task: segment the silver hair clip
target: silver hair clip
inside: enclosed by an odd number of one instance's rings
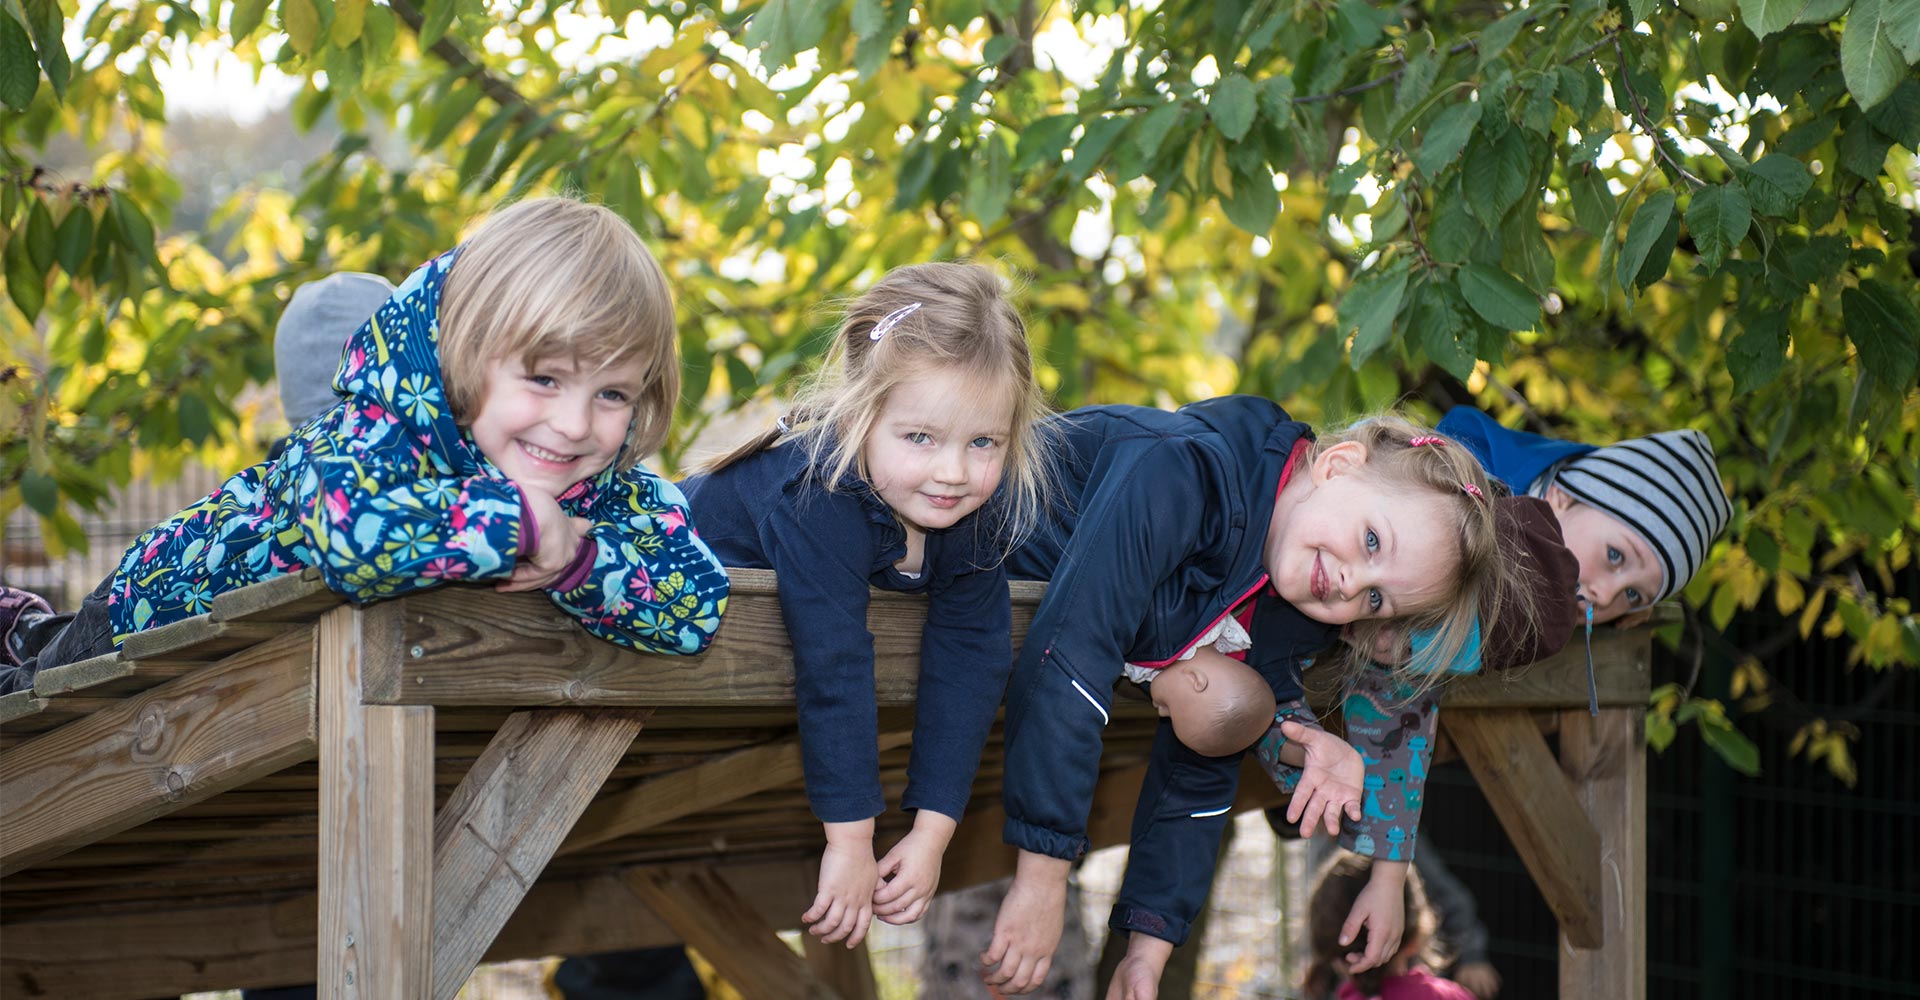
[[[783,434],[791,433],[792,428],[789,419],[789,415],[783,415],[778,417],[775,423],[775,428],[778,433]]]
[[[869,335],[869,339],[875,342],[879,341],[896,327],[905,319],[921,308],[924,303],[914,302],[891,312],[876,323]]]

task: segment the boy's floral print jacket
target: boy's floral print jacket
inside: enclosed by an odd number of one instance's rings
[[[123,557],[113,582],[110,606],[116,646],[129,635],[206,612],[219,593],[309,567],[318,567],[330,589],[358,601],[386,598],[454,581],[504,581],[536,527],[522,518],[522,491],[489,462],[453,418],[446,405],[437,346],[440,294],[457,248],[418,268],[349,340],[333,385],[342,401],[297,429],[277,458],[239,472],[211,494],[136,539]],[[596,636],[646,651],[692,654],[707,647],[725,608],[729,577],[692,528],[684,496],[670,483],[639,467],[623,473],[610,468],[576,485],[558,500],[567,513],[590,520],[594,553],[548,589],[550,598]]]

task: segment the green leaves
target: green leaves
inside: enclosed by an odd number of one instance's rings
[[[1727,365],[1734,382],[1735,395],[1748,393],[1772,381],[1785,365],[1788,340],[1785,311],[1769,308],[1761,312],[1727,347]]]
[[[1883,384],[1902,394],[1912,387],[1916,369],[1920,362],[1920,313],[1896,288],[1876,279],[1861,280],[1859,287],[1843,290],[1842,301],[1846,333],[1858,351],[1862,366]]]
[[[1337,310],[1337,320],[1342,337],[1352,330],[1354,337],[1351,352],[1351,366],[1356,369],[1370,356],[1389,342],[1394,317],[1398,314],[1408,279],[1409,264],[1406,258],[1400,258],[1383,268],[1364,273],[1342,298]]]
[[[1462,100],[1441,110],[1422,132],[1422,141],[1413,158],[1416,166],[1429,177],[1437,175],[1440,170],[1454,161],[1471,138],[1482,114],[1482,104],[1468,100]]]
[[[1521,130],[1506,126],[1496,136],[1488,137],[1484,131],[1473,141],[1463,168],[1463,185],[1469,211],[1487,227],[1495,228],[1508,210],[1528,194],[1534,165],[1534,150]]]
[[[1243,75],[1235,71],[1221,78],[1214,87],[1208,106],[1209,113],[1222,134],[1229,139],[1237,141],[1245,137],[1254,120],[1257,98],[1253,84]]]
[[[13,109],[23,111],[28,107],[37,88],[39,76],[31,40],[25,28],[4,9],[0,9],[0,101]]]
[[[37,51],[39,63],[58,99],[64,99],[71,74],[70,60],[65,48],[63,33],[64,19],[57,0],[21,0],[21,8],[26,16],[26,24]]]
[[[1739,173],[1750,198],[1752,209],[1766,215],[1785,217],[1795,213],[1801,200],[1812,186],[1812,178],[1803,163],[1792,157],[1777,153],[1770,154],[1754,164],[1751,169]]]
[[[1716,270],[1729,253],[1744,239],[1751,222],[1751,208],[1745,191],[1736,181],[1727,184],[1706,187],[1694,193],[1686,213],[1687,227],[1694,237],[1695,245],[1708,270]]]
[[[1906,58],[1893,39],[1894,26],[1889,19],[1885,0],[1855,0],[1847,18],[1841,41],[1841,64],[1848,89],[1863,109],[1870,109],[1888,97],[1905,77],[1907,72]],[[1911,24],[1900,25],[1904,38],[1911,33]]]
[[[1792,25],[1801,11],[1807,6],[1808,0],[1740,0],[1739,5],[1743,19],[1754,35],[1763,39]]]
[[[1503,329],[1518,331],[1532,328],[1539,320],[1539,302],[1523,283],[1498,268],[1483,264],[1468,264],[1459,271],[1457,279],[1462,295],[1476,313],[1488,322]]]
[[[827,11],[822,7],[823,0],[767,0],[753,17],[741,41],[747,47],[760,49],[767,65],[776,67],[789,65],[798,53],[817,47],[824,36],[827,25]]]
[[[1662,190],[1649,197],[1634,214],[1618,258],[1617,282],[1621,289],[1630,293],[1636,286],[1643,287],[1663,273],[1677,239],[1677,227],[1672,213],[1677,199],[1671,190]],[[1665,243],[1665,254],[1654,254],[1655,247]],[[1666,235],[1670,229],[1674,234],[1671,238]],[[1653,277],[1646,277],[1649,271],[1653,272]]]

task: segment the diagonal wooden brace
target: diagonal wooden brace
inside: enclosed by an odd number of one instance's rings
[[[780,940],[774,928],[708,864],[636,868],[624,876],[628,888],[673,929],[743,995],[758,1000],[839,1000],[838,995],[817,978],[802,959]]]
[[[517,712],[508,718],[436,817],[434,833],[433,910],[433,997],[453,998],[554,854],[556,848],[637,736],[651,709],[546,709]]]
[[[1557,919],[1566,938],[1581,948],[1596,948],[1602,943],[1599,837],[1571,785],[1527,711],[1520,709],[1449,710],[1441,713],[1441,721],[1475,777]]]

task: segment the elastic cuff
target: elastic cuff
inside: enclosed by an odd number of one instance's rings
[[[583,535],[572,561],[563,569],[558,579],[549,585],[548,589],[560,593],[566,593],[580,586],[590,575],[597,559],[597,541],[590,535]]]
[[[539,552],[539,526],[536,518],[528,516],[529,505],[525,490],[515,482],[514,487],[520,503],[521,547],[519,558],[529,558]]]
[[[1141,933],[1167,941],[1178,947],[1185,943],[1190,933],[1190,925],[1185,921],[1156,913],[1123,901],[1117,903],[1111,912],[1109,923],[1111,929],[1131,933]]]
[[[1065,860],[1076,860],[1086,853],[1090,846],[1090,841],[1084,836],[1069,836],[1008,817],[1003,827],[1003,842],[1028,852]]]

